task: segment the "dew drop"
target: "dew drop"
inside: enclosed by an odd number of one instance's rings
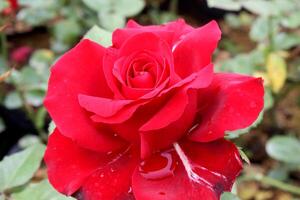
[[[178,163],[177,159],[176,161],[176,156],[175,151],[164,151],[166,152],[161,152],[154,155],[149,158],[148,158],[140,164],[139,170],[142,176],[147,179],[153,180],[157,180],[165,178],[174,175],[174,172]]]
[[[159,192],[159,195],[166,195],[166,193],[164,192]]]
[[[112,173],[116,171],[116,170],[111,167],[110,170]]]
[[[132,187],[129,187],[128,194],[131,194],[133,192]]]

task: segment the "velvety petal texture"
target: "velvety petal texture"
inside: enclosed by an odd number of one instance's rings
[[[225,131],[232,131],[248,127],[256,120],[263,107],[264,103],[263,97],[264,93],[264,89],[261,78],[255,78],[247,76],[234,74],[227,74],[221,73],[215,75],[214,79],[210,87],[199,92],[199,101],[198,116],[199,122],[196,127],[191,133],[190,138],[194,141],[205,142],[224,137]]]
[[[48,169],[48,177],[50,182],[58,191],[67,195],[71,195],[79,189],[84,182],[86,178],[90,175],[103,164],[108,162],[109,160],[102,154],[97,153],[80,147],[70,139],[64,136],[60,133],[58,129],[54,129],[56,130],[50,135],[44,159]]]
[[[231,131],[247,127],[253,123],[262,109],[264,91],[261,79],[236,74],[214,73],[212,57],[222,34],[215,20],[199,28],[193,28],[180,19],[162,25],[142,26],[130,19],[125,28],[114,30],[112,38],[112,46],[105,48],[98,44],[87,39],[83,39],[72,49],[63,55],[52,67],[47,94],[45,100],[45,105],[56,126],[55,132],[50,135],[45,157],[50,183],[61,193],[72,196],[80,200],[196,200],[200,199],[218,200],[222,192],[231,190],[232,185],[242,168],[240,157],[235,145],[223,138],[226,131]]]
[[[105,81],[98,81],[104,78],[102,67],[102,60],[105,49],[99,45],[89,40],[82,40],[79,44],[60,58],[51,69],[51,74],[48,85],[48,90],[44,102],[44,104],[53,120],[60,131],[63,135],[72,139],[84,147],[101,152],[105,152],[117,149],[122,145],[122,141],[114,137],[109,133],[98,127],[90,120],[88,113],[79,105],[78,98],[78,94],[87,94],[95,96],[107,97],[111,97],[112,93]]]

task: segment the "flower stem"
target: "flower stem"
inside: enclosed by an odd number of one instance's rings
[[[252,180],[260,182],[263,184],[265,184],[276,188],[284,191],[289,192],[293,194],[298,195],[300,196],[300,187],[286,183],[283,182],[270,177],[265,176],[261,174],[256,174],[258,175],[244,177],[239,180],[243,180],[248,181]]]
[[[41,140],[44,142],[46,142],[48,137],[47,135],[42,128],[37,123],[37,122],[34,109],[27,103],[25,95],[23,90],[16,86],[16,90],[18,93],[22,102],[22,104],[24,108],[25,112],[29,118],[33,123]]]
[[[1,52],[3,59],[5,63],[5,66],[7,66],[8,53],[7,48],[7,39],[5,33],[1,33],[0,31],[1,47]]]
[[[175,15],[177,14],[178,10],[178,0],[171,0],[169,7],[169,11]]]

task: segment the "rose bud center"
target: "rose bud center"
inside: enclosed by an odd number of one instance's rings
[[[140,63],[134,63],[130,68],[129,76],[129,80],[128,81],[130,86],[134,88],[153,88],[155,85],[155,74],[153,74],[153,69],[155,68],[155,64],[153,63],[146,63],[148,64]]]

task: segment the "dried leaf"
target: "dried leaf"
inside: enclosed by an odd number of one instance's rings
[[[283,87],[287,77],[287,66],[286,62],[282,56],[279,55],[281,54],[276,53],[272,53],[268,56],[266,65],[267,71],[267,73],[271,83],[271,87],[273,92],[278,93],[282,88]]]
[[[0,83],[3,82],[11,75],[12,70],[13,69],[9,70],[6,72],[0,75]]]

